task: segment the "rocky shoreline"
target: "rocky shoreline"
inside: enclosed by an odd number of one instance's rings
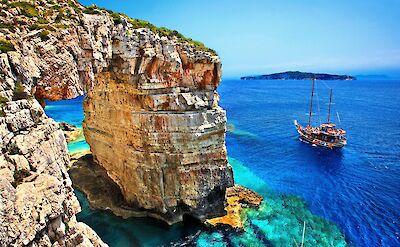
[[[214,227],[225,226],[230,227],[234,229],[243,230],[243,219],[241,216],[243,209],[248,208],[258,208],[263,200],[263,197],[251,190],[243,186],[237,184],[232,187],[227,188],[225,198],[225,210],[227,214],[223,216],[209,219],[205,220],[205,224]]]
[[[59,123],[61,130],[63,130],[67,143],[70,143],[79,140],[83,140],[84,138],[83,129],[81,128],[79,128],[74,125],[63,122],[61,122]]]

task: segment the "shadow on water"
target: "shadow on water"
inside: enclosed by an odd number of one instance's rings
[[[195,233],[203,227],[199,223],[189,217],[185,217],[183,222],[170,226],[164,222],[153,218],[145,217],[133,217],[126,219],[116,216],[109,211],[97,210],[91,208],[85,194],[78,190],[74,190],[82,208],[82,212],[77,215],[78,221],[84,222],[93,228],[105,242],[112,246],[119,247],[130,246],[134,247],[139,246],[168,246],[173,241],[177,241]]]

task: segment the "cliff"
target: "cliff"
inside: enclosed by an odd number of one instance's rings
[[[352,76],[344,75],[334,75],[330,74],[312,73],[306,72],[292,71],[287,71],[289,72],[284,72],[265,75],[253,76],[248,76],[242,77],[239,79],[244,80],[308,80],[312,78],[320,80],[356,80],[356,78]]]
[[[55,241],[87,245],[103,245],[102,241],[84,224],[75,222],[75,214],[80,210],[66,169],[69,165],[65,139],[59,125],[45,115],[42,108],[45,99],[55,100],[72,98],[87,92],[84,107],[85,113],[84,132],[96,160],[120,188],[126,202],[134,208],[155,212],[171,223],[182,219],[183,214],[190,214],[200,219],[223,214],[223,202],[226,188],[233,185],[232,171],[226,160],[225,135],[226,114],[218,105],[218,96],[215,90],[220,81],[221,64],[218,56],[202,44],[187,38],[175,31],[155,27],[148,22],[132,19],[122,15],[94,7],[85,8],[73,0],[43,1],[34,2],[12,1],[1,1],[0,28],[0,81],[0,144],[2,151],[0,158],[1,189],[1,245],[12,245],[48,243]]]
[[[0,246],[13,246],[32,245],[49,246],[53,243],[65,244],[71,246],[82,244],[86,246],[106,246],[87,225],[76,221],[75,214],[80,211],[80,206],[73,192],[72,184],[66,169],[69,162],[65,138],[57,123],[45,116],[42,108],[36,100],[22,99],[8,102],[2,108],[4,117],[0,117],[0,145],[2,149],[0,156]]]
[[[72,53],[79,50],[77,46],[67,45],[61,37],[68,38],[69,29],[58,28],[48,33],[44,29],[34,29],[37,22],[47,22],[46,28],[54,28],[50,25],[68,25],[63,23],[51,24],[53,16],[41,17],[51,9],[46,1],[36,1],[34,6],[24,2],[4,1],[1,3],[0,24],[0,148],[0,246],[49,246],[53,245],[70,246],[106,246],[92,229],[76,220],[75,214],[81,210],[73,189],[67,170],[69,159],[64,135],[58,124],[46,116],[41,105],[34,97],[57,99],[73,97],[83,93],[83,86],[79,82],[79,78]]]
[[[83,125],[86,139],[90,146],[96,161],[105,168],[112,179],[119,185],[126,201],[132,206],[162,213],[168,222],[180,221],[183,214],[188,213],[200,219],[222,213],[225,188],[233,184],[232,172],[226,158],[225,137],[226,114],[218,105],[218,96],[215,90],[220,81],[220,61],[218,57],[207,52],[199,51],[168,37],[160,37],[145,29],[132,29],[130,22],[113,28],[111,69],[105,69],[95,76],[95,84],[89,89],[84,103],[85,119]]]

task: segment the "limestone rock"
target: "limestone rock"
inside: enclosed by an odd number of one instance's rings
[[[84,137],[82,128],[79,128],[71,124],[69,124],[65,122],[60,122],[60,128],[63,130],[67,143],[73,142],[82,139],[83,141]]]
[[[227,162],[225,143],[226,118],[225,111],[218,106],[218,96],[215,90],[220,80],[220,65],[219,58],[207,53],[186,49],[172,40],[159,38],[152,33],[142,29],[132,30],[132,37],[126,37],[123,30],[115,29],[117,42],[113,43],[112,71],[104,71],[96,75],[94,84],[88,91],[84,104],[85,118],[83,126],[86,139],[97,162],[106,169],[111,178],[119,185],[126,201],[133,206],[165,214],[177,221],[181,220],[183,214],[187,213],[202,219],[223,213],[223,201],[225,189],[233,185],[232,169]]]
[[[65,138],[58,124],[51,119],[47,118],[36,100],[20,100],[8,102],[3,108],[5,116],[0,118],[6,125],[1,136],[3,152],[0,156],[0,246],[17,246],[28,245],[49,246],[51,242],[58,241],[63,245],[69,235],[66,226],[80,209],[79,204],[73,192],[72,184],[66,169],[69,162]],[[96,244],[104,245],[103,241],[99,240]]]
[[[0,20],[3,25],[0,31],[0,38],[3,43],[8,42],[14,47],[14,51],[0,52],[0,212],[0,246],[63,246],[72,236],[73,227],[66,227],[74,219],[74,215],[80,211],[80,207],[72,187],[72,183],[67,172],[66,168],[70,163],[65,139],[62,131],[57,123],[47,117],[38,101],[33,98],[35,94],[40,101],[44,98],[57,99],[73,97],[83,93],[83,87],[79,79],[74,56],[78,50],[78,35],[74,36],[76,43],[66,43],[58,38],[67,34],[66,30],[58,30],[48,34],[51,38],[45,40],[38,36],[45,28],[38,30],[31,30],[38,18],[28,17],[21,7],[16,7],[12,5],[14,1],[4,1],[0,4],[1,11]],[[99,246],[106,246],[100,239],[93,237],[95,233],[78,226],[74,231],[94,245]],[[50,2],[44,1],[34,1],[36,11],[47,11],[51,10]]]
[[[228,226],[237,229],[243,229],[243,220],[241,217],[241,211],[245,208],[250,208],[258,207],[261,203],[263,199],[262,197],[253,191],[240,185],[236,185],[231,187],[226,190],[225,203],[225,209],[227,214],[223,216],[210,219],[207,219],[205,223],[211,226],[221,226],[219,225]]]

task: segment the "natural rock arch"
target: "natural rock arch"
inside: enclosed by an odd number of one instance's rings
[[[43,110],[32,96],[42,103],[44,99],[56,100],[73,98],[88,92],[83,106],[85,111],[84,132],[96,161],[105,168],[110,176],[120,187],[126,201],[135,207],[155,212],[170,222],[180,221],[183,214],[188,213],[200,219],[222,214],[225,189],[233,185],[232,168],[228,165],[225,144],[225,113],[218,105],[218,96],[215,90],[220,81],[221,65],[219,57],[195,43],[191,43],[176,34],[163,37],[147,28],[139,28],[122,15],[116,20],[114,14],[99,10],[94,14],[85,14],[85,8],[74,2],[61,0],[55,3],[61,5],[63,14],[69,13],[69,17],[59,23],[50,22],[47,26],[34,26],[38,18],[27,18],[19,8],[10,8],[6,15],[0,17],[5,24],[12,26],[15,19],[25,24],[17,25],[15,30],[2,30],[2,39],[11,43],[14,49],[0,54],[1,83],[0,87],[1,105],[0,127],[2,152],[0,159],[5,161],[5,167],[12,167],[11,155],[15,152],[23,157],[34,174],[50,174],[64,184],[62,195],[58,203],[67,212],[57,211],[68,221],[79,209],[70,205],[77,205],[65,167],[69,162],[64,139],[54,122],[46,117]],[[53,8],[55,4],[42,0],[36,9],[41,13]],[[23,140],[39,137],[40,141],[28,143]],[[9,182],[15,182],[11,173],[7,175]],[[32,230],[29,240],[36,236],[36,232]],[[26,223],[34,226],[33,220]],[[9,241],[16,241],[17,235]],[[36,228],[42,229],[46,224]]]

